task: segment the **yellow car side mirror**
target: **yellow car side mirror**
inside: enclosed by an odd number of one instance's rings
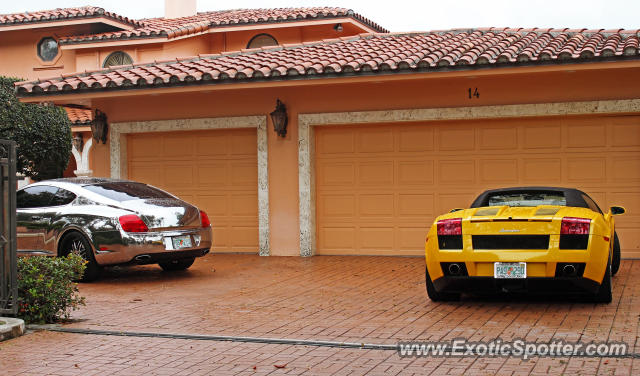
[[[624,207],[618,206],[613,206],[609,208],[612,215],[620,215],[625,213],[626,211]]]
[[[456,208],[452,209],[449,213],[452,213],[458,211],[465,210],[461,208]]]

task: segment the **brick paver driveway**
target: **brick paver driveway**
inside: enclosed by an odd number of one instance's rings
[[[87,306],[73,313],[73,322],[63,325],[63,329],[79,329],[128,334],[135,336],[65,333],[45,331],[37,332],[0,344],[0,374],[100,375],[105,374],[139,375],[147,374],[196,375],[272,374],[277,375],[349,375],[506,374],[640,374],[640,358],[536,358],[525,360],[518,358],[400,358],[395,351],[382,348],[341,348],[300,344],[257,343],[213,340],[207,336],[234,336],[392,345],[405,340],[449,340],[462,337],[473,341],[490,340],[498,337],[505,341],[521,338],[532,341],[625,341],[636,354],[640,312],[639,261],[624,261],[619,273],[614,279],[614,302],[608,305],[527,298],[466,299],[453,303],[433,303],[427,298],[424,283],[424,261],[419,258],[383,257],[337,257],[285,258],[242,255],[210,255],[197,261],[190,271],[170,274],[161,272],[157,265],[111,269],[100,282],[80,285],[82,294],[87,297]],[[204,335],[200,339],[189,335]]]

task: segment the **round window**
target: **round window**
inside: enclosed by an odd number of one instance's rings
[[[121,51],[117,51],[108,55],[103,64],[103,67],[106,68],[113,66],[126,65],[133,64],[133,59],[126,53]]]
[[[276,39],[270,35],[268,34],[259,34],[255,36],[248,42],[247,48],[251,49],[252,48],[258,48],[268,46],[273,46],[278,45],[278,43]]]
[[[38,44],[37,51],[40,58],[44,61],[51,61],[57,56],[59,51],[58,42],[54,38],[50,37],[44,37]]]

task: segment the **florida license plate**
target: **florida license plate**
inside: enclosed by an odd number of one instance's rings
[[[494,277],[497,279],[521,279],[526,278],[526,263],[522,262],[511,263],[501,262],[494,262]]]
[[[172,244],[174,249],[192,248],[192,244],[191,237],[187,235],[188,236],[180,236],[172,237]]]

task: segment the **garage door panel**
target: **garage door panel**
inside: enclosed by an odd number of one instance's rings
[[[134,134],[128,136],[128,174],[131,179],[145,182],[160,187],[197,206],[207,213],[212,223],[214,240],[213,245],[214,252],[257,252],[258,246],[257,149],[257,133],[255,129],[226,129],[222,130]]]
[[[567,158],[568,181],[574,184],[599,182],[604,183],[606,182],[606,159],[602,158],[593,158],[584,157],[580,158]]]
[[[434,217],[455,208],[468,207],[480,192],[486,189],[508,186],[545,185],[575,187],[589,193],[605,209],[614,204],[625,206],[628,214],[615,218],[620,234],[625,233],[622,249],[624,257],[640,256],[640,205],[640,116],[594,117],[517,119],[399,124],[389,124],[316,127],[316,221],[317,253],[322,254],[424,254],[424,237]],[[385,229],[368,235],[364,237],[363,229]],[[356,139],[358,148],[352,148]]]
[[[207,163],[202,163],[196,166],[196,171],[197,181],[199,185],[205,186],[209,186],[218,187],[217,189],[226,185],[229,179],[227,169],[228,166],[227,163],[221,162],[218,163],[214,162],[205,162]]]
[[[356,201],[355,195],[319,195],[317,198],[317,206],[321,216],[330,218],[341,217],[352,217],[355,215]]]
[[[393,194],[360,194],[358,204],[358,213],[361,218],[370,217],[375,217],[392,218],[394,214],[394,198]]]
[[[229,214],[235,218],[240,217],[247,217],[252,218],[258,215],[258,210],[255,204],[257,201],[257,194],[249,193],[244,193],[240,193],[232,194],[229,199],[230,203],[231,211]]]
[[[390,129],[382,128],[378,128],[376,129],[370,129],[357,133],[356,140],[357,138],[357,151],[361,153],[390,152],[394,150],[394,140],[392,131]]]
[[[322,185],[330,185],[341,186],[345,185],[352,186],[355,182],[355,167],[354,163],[345,163],[329,161],[328,162],[319,167],[317,179]]]
[[[628,155],[624,156],[616,156],[611,159],[611,177],[617,182],[621,182],[636,183],[640,182],[640,156],[634,155]]]
[[[394,165],[393,161],[386,161],[381,161],[359,163],[358,167],[358,184],[365,186],[376,185],[376,186],[393,184],[394,176]]]
[[[433,129],[417,126],[409,127],[399,130],[399,152],[415,152],[434,151],[434,133]]]
[[[509,160],[502,159],[498,160],[480,160],[480,180],[485,183],[511,183],[516,184],[518,180],[518,164],[517,160],[511,159]]]
[[[523,170],[522,174],[523,180],[526,184],[540,184],[542,185],[546,182],[555,184],[561,182],[562,178],[562,160],[559,158],[540,158],[534,157],[522,160],[521,166]]]
[[[436,216],[442,214],[446,213],[455,208],[467,208],[472,202],[475,198],[479,192],[477,193],[472,193],[466,192],[464,193],[441,194],[438,196],[437,207],[437,211]],[[433,221],[429,221],[430,224]]]
[[[448,151],[467,151],[475,149],[475,133],[473,128],[453,127],[441,127],[439,130],[439,150]]]
[[[245,251],[255,246],[258,242],[258,234],[257,227],[249,226],[246,227],[242,226],[235,226],[230,229],[231,248],[235,251]]]
[[[591,148],[606,147],[606,124],[602,123],[601,121],[597,122],[581,120],[582,124],[576,125],[569,125],[567,128],[568,138],[567,146],[570,148]]]
[[[517,129],[515,128],[505,126],[500,128],[488,128],[479,130],[480,138],[480,150],[502,150],[517,149],[518,145]]]
[[[316,147],[316,153],[323,154],[351,153],[355,152],[355,136],[352,129],[345,129],[345,131],[340,134],[328,134],[317,142]]]
[[[213,252],[230,249],[229,238],[230,238],[229,233],[229,229],[224,225],[219,222],[212,220],[211,224],[212,222]]]
[[[439,179],[438,183],[443,184],[472,184],[476,181],[475,177],[476,173],[475,168],[475,161],[471,160],[441,160],[439,163]]]
[[[331,251],[350,250],[355,249],[355,228],[351,227],[321,227],[320,241],[318,245],[320,249]]]
[[[207,213],[209,218],[214,219],[227,218],[229,212],[227,207],[228,203],[227,196],[223,194],[216,195],[200,194],[195,202],[199,207],[208,208]]]
[[[232,162],[230,167],[231,177],[230,181],[233,186],[238,187],[256,187],[257,185],[258,170],[256,164],[253,164]]]
[[[361,227],[359,233],[359,249],[365,251],[392,251],[394,248],[394,231],[393,227]]]
[[[611,134],[612,146],[617,148],[634,147],[640,147],[640,117],[622,117],[612,121]]]
[[[419,217],[424,218],[425,215],[430,216],[434,216],[434,194],[429,194],[401,193],[398,196],[398,213],[399,217]]]
[[[160,186],[163,180],[163,172],[158,163],[152,163],[144,161],[139,161],[141,162],[131,163],[129,170],[129,176],[131,180],[142,181],[155,186]]]
[[[213,134],[207,134],[196,138],[196,151],[197,155],[204,157],[215,156],[223,156],[229,154],[228,147],[228,138],[226,135],[222,134],[217,135]]]
[[[398,240],[398,249],[404,251],[411,251],[416,252],[416,244],[423,244],[425,238],[428,231],[427,225],[424,227],[399,227],[397,232]],[[418,252],[422,252],[421,248]]]
[[[173,189],[178,189],[183,186],[188,185],[193,185],[194,181],[193,176],[194,169],[192,165],[184,163],[186,164],[169,164],[165,165],[163,169],[164,173],[164,182],[166,187]]]
[[[435,179],[434,174],[434,163],[432,160],[404,161],[400,160],[397,164],[398,177],[397,180],[398,184],[403,186],[412,185],[432,185]]]
[[[231,136],[231,150],[230,154],[234,156],[257,156],[257,151],[256,134],[255,130],[247,129],[249,130],[241,130],[234,132]]]
[[[615,191],[607,194],[607,200],[603,203],[604,207],[600,208],[604,211],[607,211],[610,206],[622,206],[626,209],[626,213],[620,216],[616,216],[616,223],[640,222],[640,191]]]
[[[153,160],[153,156],[158,149],[163,147],[162,141],[154,138],[149,138],[137,137],[135,141],[137,147],[133,148],[129,148],[128,153],[128,158],[136,160]]]
[[[180,134],[173,137],[169,137],[164,139],[162,145],[162,152],[165,157],[169,157],[181,159],[191,159],[193,154],[193,142],[194,140],[192,136],[184,134]]]
[[[524,126],[523,131],[524,138],[522,139],[523,149],[548,149],[550,148],[555,149],[562,147],[562,128],[559,124],[555,125],[549,124],[539,124],[535,125],[530,125]]]

